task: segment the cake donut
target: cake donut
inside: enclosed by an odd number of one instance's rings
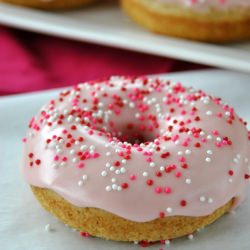
[[[22,170],[24,177],[42,206],[65,223],[78,230],[94,236],[120,241],[156,241],[174,238],[192,233],[196,230],[211,223],[230,210],[235,208],[244,200],[249,179],[250,137],[243,119],[238,117],[233,108],[223,103],[221,99],[206,94],[201,90],[185,87],[181,84],[162,79],[143,77],[134,78],[126,77],[111,77],[110,79],[83,83],[62,92],[41,109],[30,121],[27,135],[24,139],[24,155],[22,163]]]
[[[0,2],[4,2],[14,4],[21,5],[29,7],[36,8],[52,10],[63,9],[74,8],[79,7],[93,2],[96,0],[0,0]]]
[[[210,42],[230,42],[246,40],[250,39],[250,0],[153,0],[120,0],[124,11],[133,19],[138,23],[144,26],[154,32],[171,36],[195,40]]]

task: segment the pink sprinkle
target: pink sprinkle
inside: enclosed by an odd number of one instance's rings
[[[220,148],[222,145],[222,143],[218,142],[216,143],[216,147]]]
[[[206,141],[207,143],[207,139],[206,138],[202,138],[201,141],[205,143]]]
[[[82,163],[82,162],[78,164],[78,168],[83,168],[85,166],[84,163]]]
[[[54,161],[58,161],[59,160],[59,156],[57,155],[55,156],[54,157]]]
[[[182,173],[181,175],[181,172],[177,172],[176,174],[175,172],[175,175],[177,178],[181,177]]]
[[[161,193],[162,192],[162,188],[158,186],[158,187],[155,188],[155,192],[157,193]]]
[[[28,139],[24,138],[22,140],[23,143],[27,142],[27,140]]]
[[[215,130],[212,132],[214,135],[218,135],[219,134],[217,130]]]
[[[185,157],[180,157],[179,160],[181,162],[185,162],[186,161]]]
[[[101,155],[98,153],[94,153],[93,156],[93,158],[97,158]]]
[[[148,157],[147,160],[147,162],[152,162],[152,158],[150,157]]]
[[[186,141],[181,144],[185,147],[189,146],[188,145],[188,142]]]
[[[172,141],[175,142],[179,137],[179,135],[176,135],[172,136]]]
[[[136,176],[134,175],[130,175],[129,179],[130,177],[130,180],[136,180]]]
[[[166,191],[164,192],[168,194],[172,192],[172,191],[170,187],[166,187],[164,191]]]

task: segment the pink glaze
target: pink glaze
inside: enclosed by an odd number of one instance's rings
[[[205,11],[209,9],[210,8],[214,8],[224,10],[226,10],[237,7],[243,8],[250,7],[250,0],[158,0],[158,2],[162,3],[173,4],[177,4],[185,7],[195,9],[193,10]]]
[[[237,116],[232,108],[224,104],[218,99],[207,95],[203,92],[183,87],[180,83],[174,84],[168,81],[143,77],[136,79],[113,77],[109,80],[81,84],[68,91],[63,92],[43,108],[30,122],[28,135],[24,143],[23,174],[28,183],[35,186],[51,189],[76,206],[100,208],[130,220],[140,222],[149,221],[164,215],[202,216],[207,215],[226,203],[233,197],[237,197],[237,205],[244,199],[247,183],[249,179],[249,170],[248,166],[250,157],[249,137],[244,121]],[[142,143],[136,142],[137,137]]]

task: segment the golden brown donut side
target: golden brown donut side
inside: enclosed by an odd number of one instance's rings
[[[79,7],[83,5],[88,4],[95,1],[96,0],[53,0],[49,1],[35,0],[0,0],[0,2],[4,2],[14,4],[21,5],[29,7],[36,8],[52,10],[74,8]]]
[[[134,20],[138,23],[154,32],[171,36],[209,42],[220,42],[218,43],[241,41],[250,39],[250,8],[242,9],[234,9],[224,12],[217,10],[212,10],[208,13],[198,13],[191,10],[183,10],[177,6],[169,8],[169,10],[166,8],[162,9],[152,8],[151,7],[147,0],[120,0],[123,10]]]
[[[80,231],[87,232],[94,236],[119,241],[139,241],[143,240],[152,241],[158,241],[164,239],[171,239],[189,234],[215,221],[224,214],[229,211],[233,203],[233,198],[226,204],[218,209],[210,215],[201,217],[173,216],[171,217],[159,218],[152,221],[142,223],[130,221],[113,214],[97,208],[83,208],[77,207],[71,204],[54,192],[48,189],[31,186],[31,188],[36,197],[44,208],[58,218],[64,223]]]

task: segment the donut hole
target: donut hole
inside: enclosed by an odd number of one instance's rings
[[[145,143],[153,141],[157,136],[156,131],[149,131],[148,129],[144,129],[142,130],[139,124],[128,123],[124,125],[119,127],[115,133],[115,136],[122,142],[127,142],[133,145],[134,144],[138,144]]]

